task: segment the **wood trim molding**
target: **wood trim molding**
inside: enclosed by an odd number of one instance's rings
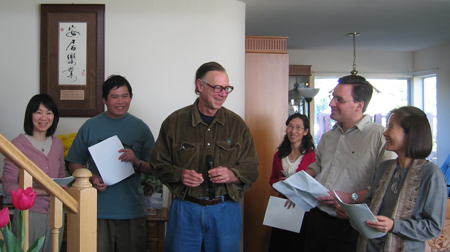
[[[289,76],[311,76],[311,65],[289,65]]]
[[[279,37],[257,36],[246,36],[245,41],[245,45],[246,53],[270,53],[287,54],[287,41],[288,37]]]

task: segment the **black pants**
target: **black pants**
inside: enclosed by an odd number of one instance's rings
[[[348,220],[344,220],[331,216],[317,208],[313,208],[310,212],[308,227],[305,236],[305,244],[304,251],[313,252],[351,252],[356,251],[356,247],[359,234],[356,230],[352,228],[350,223]]]
[[[309,212],[306,212],[304,216],[301,228],[300,233],[290,232],[290,231],[274,228],[272,228],[270,242],[269,252],[298,252],[307,251],[303,249],[306,237],[306,232],[309,221]]]

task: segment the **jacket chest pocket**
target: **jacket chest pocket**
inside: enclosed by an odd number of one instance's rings
[[[197,167],[199,154],[199,149],[198,144],[192,143],[180,143],[176,150],[176,155],[174,158],[174,163],[181,167]]]
[[[238,143],[230,144],[232,143],[217,141],[219,142],[216,142],[217,147],[216,150],[216,157],[220,158],[218,159],[220,163],[214,166],[217,166],[232,167],[237,164],[237,161],[239,157],[240,149],[240,144]]]

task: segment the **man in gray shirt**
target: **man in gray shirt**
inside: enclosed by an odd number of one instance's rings
[[[373,93],[373,86],[361,76],[349,75],[339,79],[338,84],[330,97],[331,118],[337,121],[333,129],[323,135],[316,151],[316,162],[308,167],[307,172],[330,190],[337,191],[341,199],[347,203],[360,203],[364,199],[368,192],[378,165],[383,161],[394,157],[393,153],[385,151],[384,127],[371,121],[369,115],[364,115]],[[343,220],[336,217],[335,208],[336,200],[331,195],[318,198],[321,203],[318,207],[313,209],[307,214],[301,231],[306,235],[304,251],[310,252],[315,251],[321,252],[330,251],[356,251],[356,244],[358,237],[358,232],[352,228],[348,220]]]

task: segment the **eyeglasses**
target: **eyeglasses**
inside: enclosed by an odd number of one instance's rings
[[[338,103],[342,104],[343,103],[351,101],[355,102],[355,100],[345,100],[339,97],[336,97],[332,95],[329,95],[330,102],[334,100]]]
[[[221,90],[226,90],[224,91],[228,94],[232,92],[234,88],[233,86],[221,86],[219,85],[213,86],[208,83],[204,81],[201,81],[210,87],[213,88],[213,92],[215,93],[219,93],[223,91]]]
[[[292,130],[297,129],[295,130],[299,131],[303,129],[305,128],[301,126],[296,126],[289,124],[290,125],[286,126],[288,129]]]

